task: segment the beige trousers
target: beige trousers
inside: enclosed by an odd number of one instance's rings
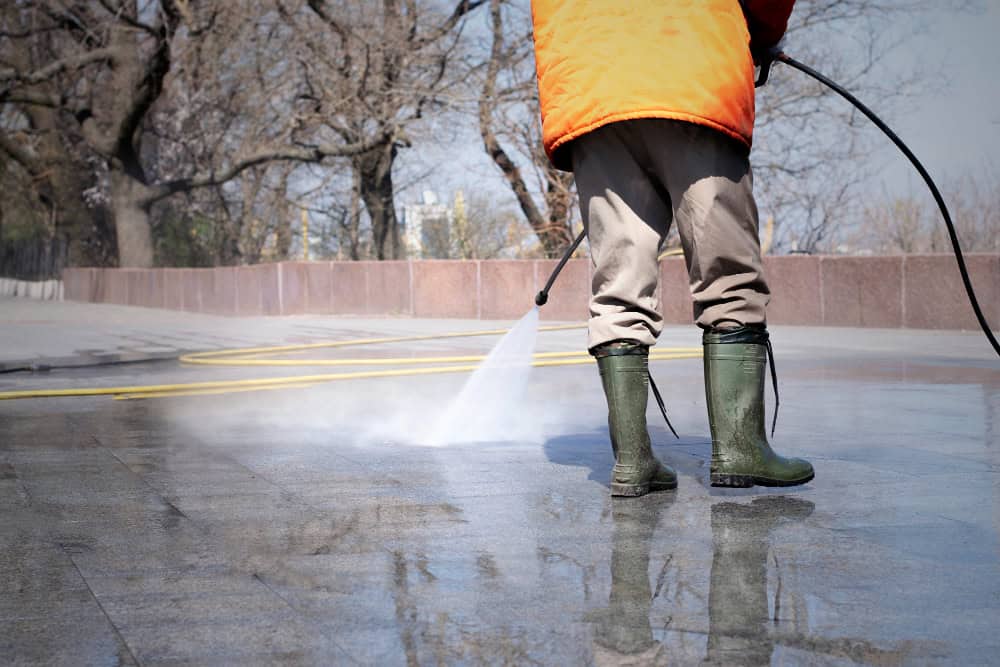
[[[672,222],[676,220],[685,258],[694,305],[694,320],[702,329],[764,323],[769,291],[762,272],[758,231],[758,215],[752,192],[752,176],[746,147],[712,129],[693,124],[662,119],[639,119],[608,124],[572,142],[572,158],[582,215],[587,232],[594,266],[589,327],[589,347],[620,339],[630,339],[652,346],[663,328],[658,299],[659,266],[657,258]]]

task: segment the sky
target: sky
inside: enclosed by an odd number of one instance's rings
[[[984,168],[993,168],[992,177],[1000,177],[1000,0],[982,0],[979,11],[968,13],[936,12],[929,16],[927,29],[909,39],[892,56],[889,66],[907,66],[907,61],[936,63],[947,77],[945,87],[929,91],[917,98],[911,108],[899,110],[889,124],[910,147],[936,180],[956,179]],[[924,187],[915,172],[886,140],[886,149],[878,153],[881,159],[888,158],[882,182],[887,191],[906,193],[907,189]],[[877,100],[863,100],[877,112]]]
[[[907,143],[942,188],[964,176],[992,169],[990,175],[1000,178],[1000,0],[979,0],[976,7],[968,12],[932,11],[915,18],[913,26],[900,27],[908,36],[885,62],[885,69],[903,71],[926,67],[929,81],[940,82],[917,96],[909,107],[892,109],[883,118]],[[467,199],[472,189],[489,194],[498,202],[514,206],[514,200],[495,167],[484,153],[475,127],[454,129],[454,140],[437,146],[420,145],[420,162],[437,166],[428,177],[402,194],[402,202],[418,201],[421,190],[430,189],[446,200],[456,188],[463,188]],[[890,142],[879,138],[875,145],[880,147],[870,157],[877,165],[880,176],[871,185],[872,193],[894,196],[923,195],[925,187],[917,173]],[[771,76],[805,76],[788,68],[776,68]],[[861,100],[882,116],[877,98]],[[794,57],[795,45],[790,42],[785,49]],[[847,104],[838,98],[830,104]]]

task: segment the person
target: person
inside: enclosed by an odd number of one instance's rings
[[[806,460],[780,457],[769,446],[764,425],[764,377],[769,341],[764,310],[770,296],[762,268],[749,156],[754,119],[754,55],[776,46],[785,31],[794,0],[670,0],[623,2],[617,0],[532,0],[532,17],[545,150],[554,166],[574,173],[594,267],[587,346],[597,361],[608,405],[610,439],[615,458],[611,481],[612,496],[633,496],[677,487],[676,473],[653,456],[646,421],[648,394],[648,351],[663,330],[658,299],[658,255],[672,221],[678,225],[693,299],[695,323],[703,329],[705,383],[712,442],[710,477],[712,486],[797,485],[813,479],[814,471]]]

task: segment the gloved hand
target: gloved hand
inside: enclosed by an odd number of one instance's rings
[[[778,43],[765,49],[755,49],[751,43],[751,53],[756,71],[755,84],[755,88],[759,88],[766,84],[772,64],[779,56],[783,54],[785,40],[783,37]]]

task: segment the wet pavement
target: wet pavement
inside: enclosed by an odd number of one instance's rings
[[[612,501],[607,493],[611,458],[599,381],[592,365],[533,369],[527,397],[510,413],[513,438],[429,448],[410,435],[461,389],[465,375],[360,380],[278,391],[121,401],[106,397],[0,401],[0,664],[279,664],[812,665],[995,665],[1000,647],[1000,367],[984,342],[973,334],[780,327],[773,330],[782,398],[775,449],[812,460],[818,476],[808,486],[790,489],[718,490],[707,486],[709,443],[699,359],[664,361],[652,365],[680,439],[668,435],[652,404],[649,416],[655,451],[681,473],[678,491]],[[146,364],[0,375],[0,390],[260,376],[268,369],[186,368],[161,360]],[[304,339],[303,324],[347,337],[482,328],[448,321],[317,319],[269,322],[270,330],[242,334],[256,340],[270,331]],[[487,351],[495,337],[409,343],[381,353],[416,354]],[[539,351],[580,349],[582,331],[540,333]],[[665,333],[663,345],[698,345],[697,331],[673,326]],[[196,347],[198,329],[222,325],[185,321]]]

